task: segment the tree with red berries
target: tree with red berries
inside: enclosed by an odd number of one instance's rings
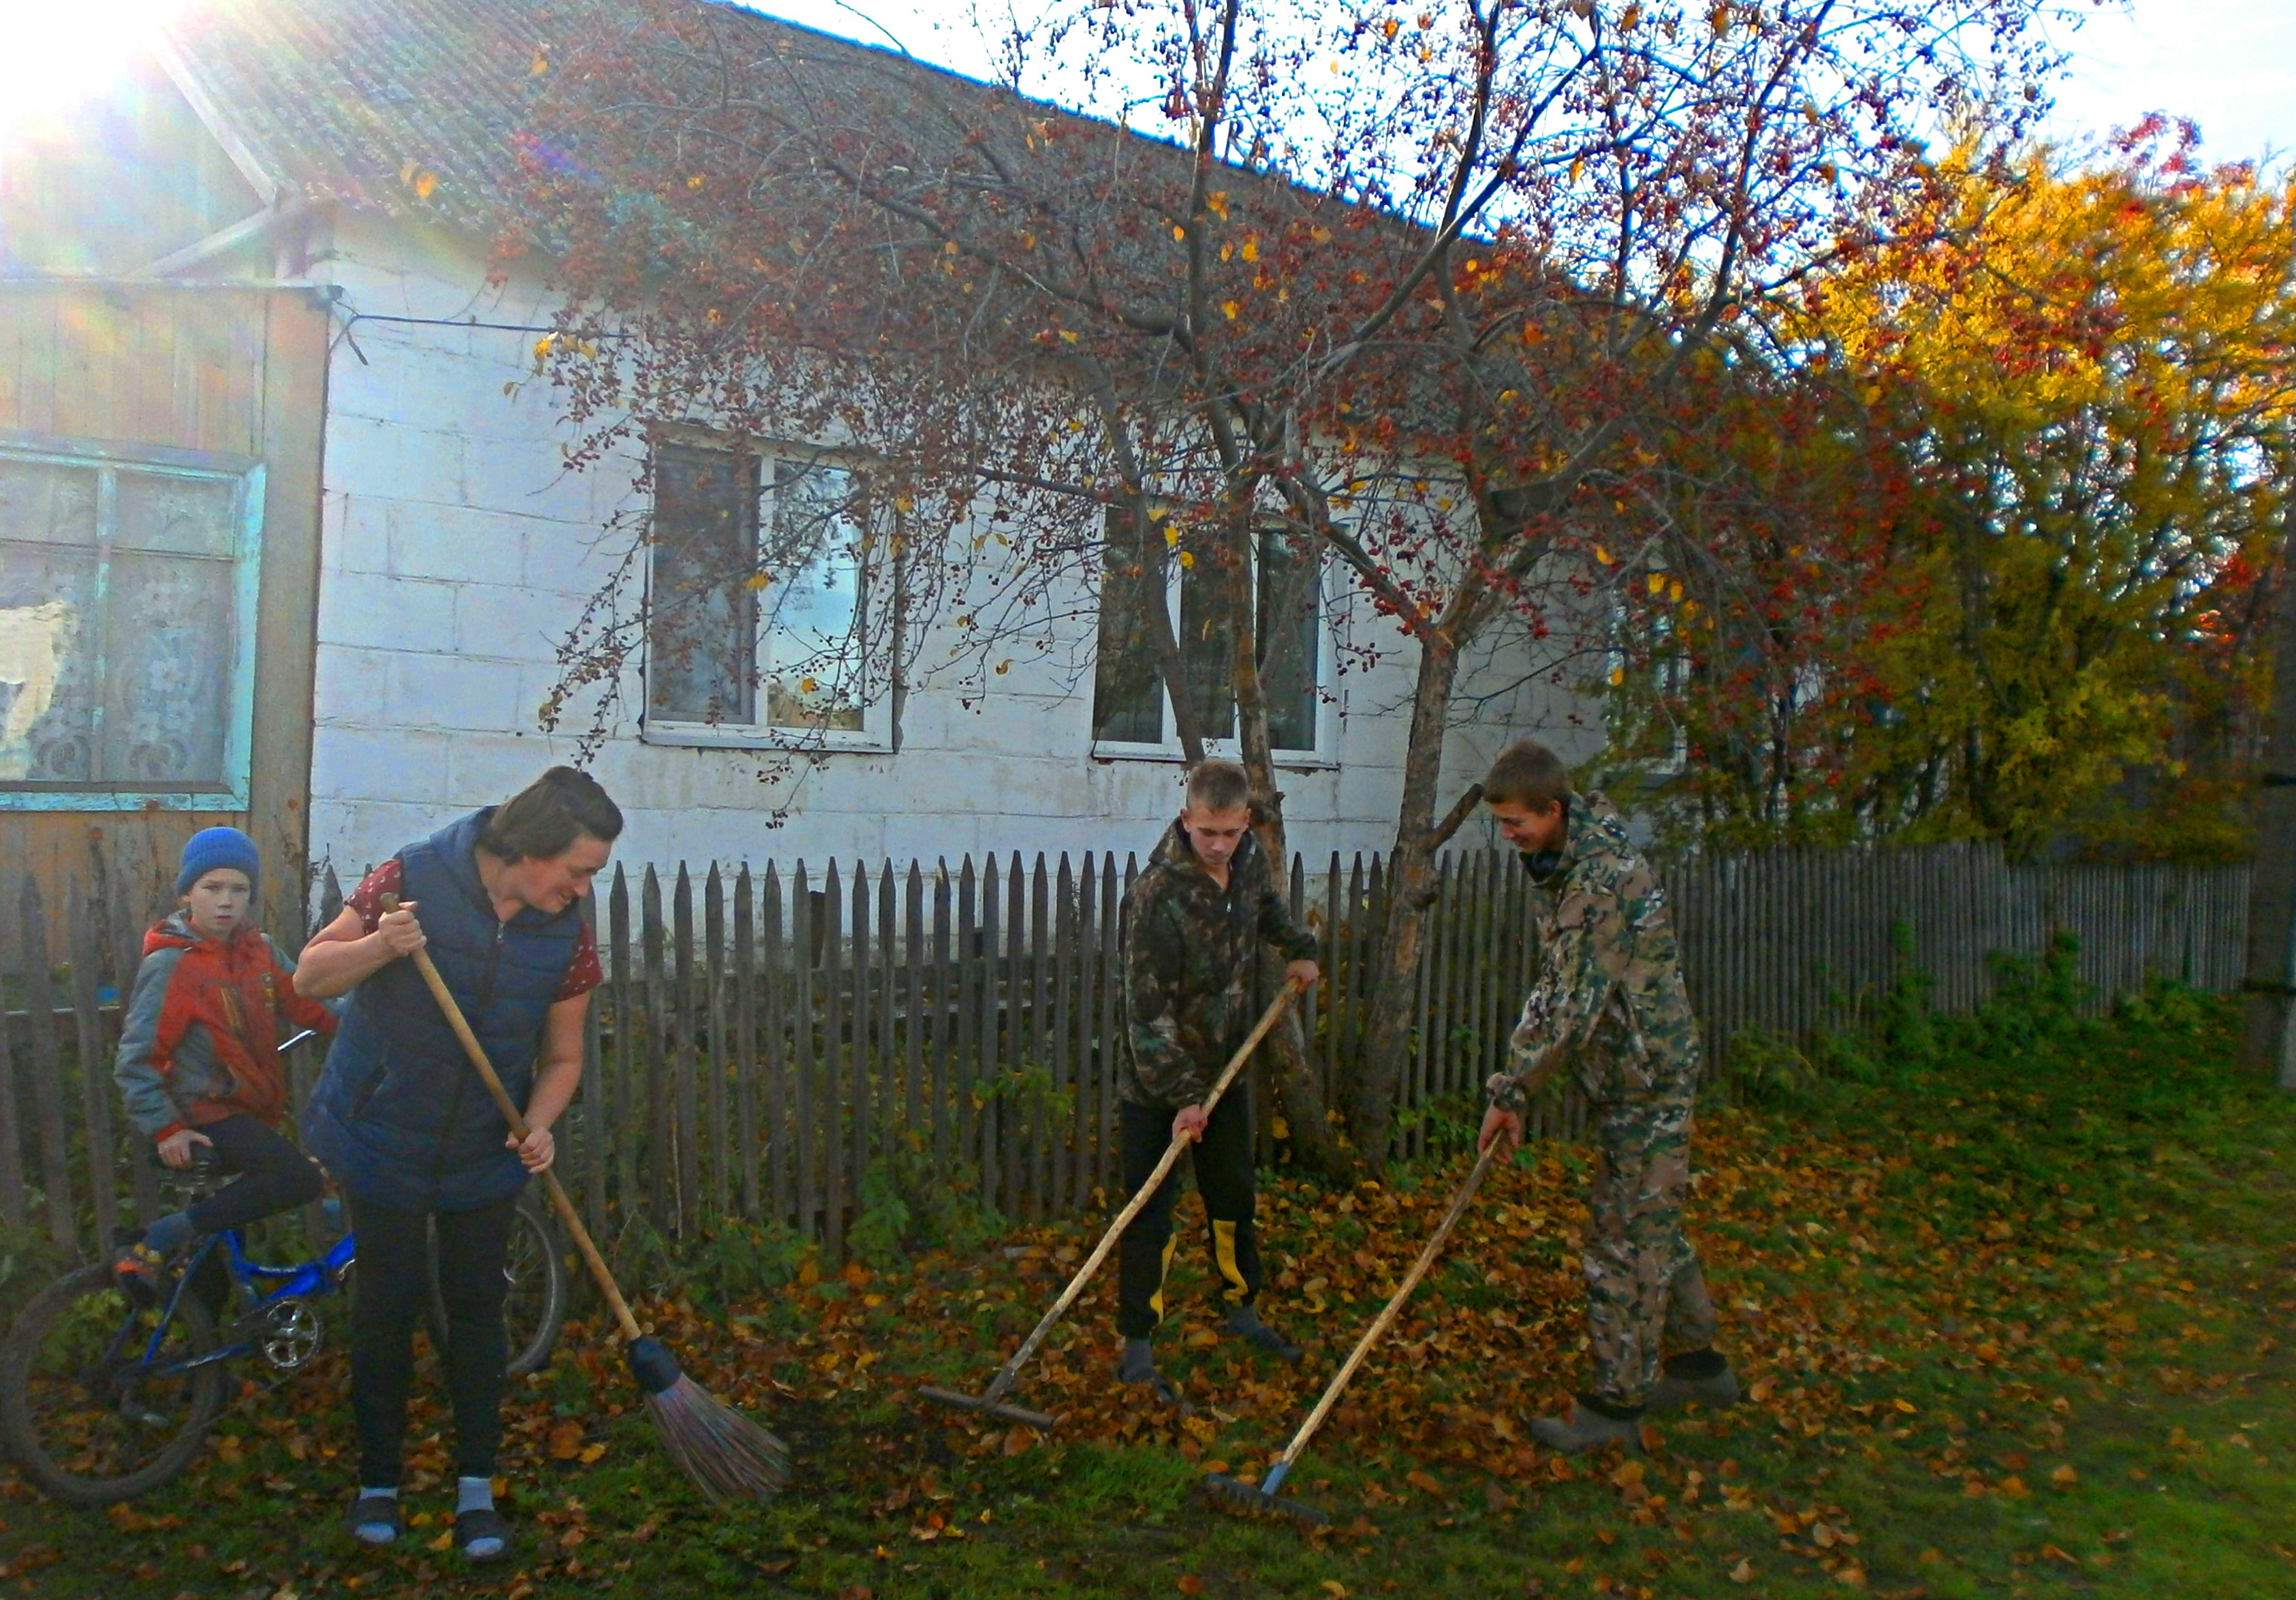
[[[1677,5],[1502,0],[1321,8],[1226,0],[1083,4],[1005,40],[1009,82],[988,87],[716,7],[645,0],[554,56],[529,145],[539,236],[556,249],[566,308],[542,358],[595,460],[644,418],[696,418],[739,433],[847,441],[882,465],[870,483],[904,567],[906,640],[930,612],[967,640],[955,660],[914,669],[991,672],[1100,583],[1129,584],[1189,755],[1233,718],[1272,850],[1283,849],[1265,680],[1290,632],[1254,586],[1272,539],[1294,575],[1333,566],[1384,616],[1414,677],[1412,725],[1365,1055],[1341,1109],[1360,1158],[1382,1162],[1409,1027],[1444,734],[1455,719],[1461,658],[1513,628],[1562,657],[1650,619],[1649,596],[1695,606],[1756,580],[1735,538],[1694,509],[1755,491],[1712,439],[1718,395],[1757,394],[1774,380],[1782,307],[1813,271],[1899,234],[1926,179],[1914,131],[1948,103],[2021,107],[2046,60],[2027,36],[2029,1]],[[1220,594],[1235,669],[1218,699],[1190,692],[1163,600],[1173,562]],[[1324,1123],[1306,1074],[1287,1074],[1295,1135],[1312,1147]],[[610,677],[619,645],[603,634],[571,653]],[[1048,85],[1096,119],[1022,94]],[[1161,137],[1128,130],[1144,107]]]

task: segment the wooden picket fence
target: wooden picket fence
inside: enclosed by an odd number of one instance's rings
[[[1137,864],[1089,854],[921,864],[617,868],[590,907],[609,977],[589,1012],[588,1071],[561,1133],[562,1172],[594,1227],[608,1236],[634,1218],[682,1238],[729,1217],[785,1224],[840,1257],[872,1168],[890,1161],[935,1185],[962,1184],[1014,1219],[1072,1215],[1110,1200],[1116,1179],[1114,1043],[1119,1025],[1118,911]],[[1987,846],[1690,858],[1668,869],[1689,981],[1716,1062],[1750,1030],[1790,1036],[1856,1022],[1909,964],[1931,976],[1936,1007],[1965,1011],[1991,991],[1990,953],[2038,955],[2054,929],[2074,932],[2097,1002],[2163,975],[2218,991],[2238,987],[2244,927],[2247,868],[2015,867]],[[11,1009],[0,1031],[0,1227],[39,1229],[67,1256],[92,1250],[127,1207],[148,1218],[157,1201],[150,1162],[122,1127],[109,1076],[119,1005],[146,924],[119,885],[67,885],[62,968],[32,956],[51,948],[51,911],[31,875],[16,874],[15,921],[0,918],[0,981]],[[1509,854],[1466,850],[1444,858],[1418,976],[1414,1052],[1398,1097],[1403,1153],[1412,1156],[1464,1132],[1482,1079],[1501,1063],[1534,957],[1535,892]],[[1372,964],[1390,893],[1382,857],[1333,856],[1317,874],[1295,858],[1287,882],[1293,915],[1323,940],[1326,979],[1300,1007],[1305,1040],[1332,1102],[1362,1048]],[[1536,1110],[1535,1130],[1578,1137],[1587,1108],[1565,1089]],[[1277,1144],[1266,1060],[1252,1071],[1263,1154]],[[340,909],[341,887],[330,872],[320,885],[316,926]],[[313,1051],[291,1063],[299,1106],[316,1070]],[[1281,972],[1271,955],[1259,981],[1263,1002]]]

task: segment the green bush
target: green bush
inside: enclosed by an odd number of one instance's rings
[[[946,1176],[937,1173],[930,1158],[913,1137],[897,1145],[891,1155],[871,1163],[860,1186],[861,1211],[847,1238],[853,1256],[879,1271],[897,1268],[914,1256],[939,1249],[961,1255],[975,1252],[1006,1226],[998,1212],[977,1201],[979,1176],[969,1165],[960,1162]]]

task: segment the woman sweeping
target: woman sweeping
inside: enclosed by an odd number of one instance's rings
[[[373,870],[301,954],[294,985],[313,999],[351,993],[349,1005],[302,1121],[303,1141],[347,1194],[358,1244],[352,1343],[353,1401],[362,1455],[350,1530],[366,1545],[389,1544],[401,1530],[398,1497],[414,1327],[429,1293],[429,1235],[436,1231],[439,1292],[447,1319],[447,1377],[455,1427],[456,1546],[471,1562],[496,1561],[509,1553],[509,1530],[492,1499],[504,1368],[504,1269],[513,1206],[530,1173],[546,1171],[555,1156],[551,1129],[574,1096],[581,1071],[583,1022],[602,968],[579,906],[623,826],[620,811],[593,777],[559,766],[506,803],[464,816]],[[510,1133],[408,956],[426,948],[530,1127],[523,1142]]]

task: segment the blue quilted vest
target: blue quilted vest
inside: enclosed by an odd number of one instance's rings
[[[525,1184],[524,1168],[505,1145],[507,1128],[414,964],[399,959],[376,972],[356,988],[300,1124],[305,1146],[357,1200],[394,1210],[453,1211],[485,1205],[514,1195]],[[516,1105],[528,1101],[541,1030],[576,950],[582,920],[578,904],[554,916],[526,907],[506,923],[498,921],[477,874],[473,849],[492,809],[464,817],[400,853],[403,898],[415,903],[430,954]]]

